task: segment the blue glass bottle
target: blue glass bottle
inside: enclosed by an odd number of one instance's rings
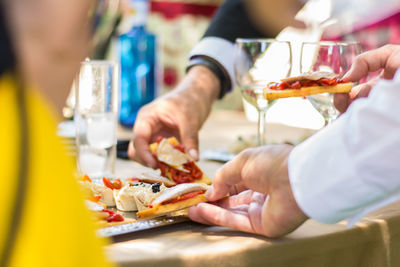
[[[134,124],[139,109],[144,105],[152,101],[157,96],[156,79],[156,36],[146,31],[146,25],[148,10],[148,4],[147,0],[131,0],[132,5],[135,13],[133,16],[133,26],[129,32],[120,36],[119,44],[120,52],[121,80],[121,93],[120,118],[120,123],[125,126],[130,127]]]

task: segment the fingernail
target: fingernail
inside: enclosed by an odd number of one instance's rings
[[[198,153],[196,149],[190,149],[188,153],[189,153],[189,154],[194,160],[198,160]]]
[[[213,192],[213,188],[212,187],[208,189],[205,193],[205,197],[208,199],[212,196]]]

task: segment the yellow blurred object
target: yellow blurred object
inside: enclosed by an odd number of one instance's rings
[[[20,149],[20,140],[21,133],[19,111],[17,104],[17,84],[11,75],[0,76],[0,119],[2,126],[0,133],[0,171],[1,175],[0,184],[0,200],[2,204],[2,220],[0,220],[0,253],[4,257],[0,259],[4,264],[4,259],[8,258],[9,266],[109,266],[102,252],[102,246],[106,245],[106,240],[96,237],[94,226],[88,211],[85,207],[81,193],[73,176],[73,164],[71,159],[67,157],[56,135],[56,120],[50,108],[35,90],[26,90],[26,104],[28,129],[27,133],[29,146],[25,150]],[[19,179],[20,150],[28,153],[27,177],[21,194],[16,197]],[[11,225],[16,199],[22,200],[21,216],[19,222]],[[15,234],[14,242],[6,242],[14,231]],[[4,254],[8,247],[8,253]]]

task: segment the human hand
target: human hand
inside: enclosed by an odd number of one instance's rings
[[[174,136],[185,146],[189,154],[196,160],[198,159],[198,132],[210,112],[212,104],[219,94],[219,89],[220,83],[215,74],[205,67],[201,66],[193,66],[183,80],[175,90],[141,108],[138,114],[133,130],[133,140],[129,143],[128,153],[129,157],[151,167],[156,168],[157,164],[149,149],[149,144],[155,141],[158,136],[163,136],[167,137]]]
[[[244,151],[217,171],[212,188],[207,191],[206,196],[209,201],[219,201],[215,203],[202,203],[189,209],[189,217],[195,221],[206,224],[214,224],[233,228],[242,231],[264,235],[270,237],[279,237],[292,231],[302,224],[307,218],[298,206],[294,198],[289,182],[287,162],[292,147],[288,145],[276,145],[248,149]],[[228,194],[232,195],[225,199]]]
[[[368,73],[380,70],[382,70],[379,76],[367,82],[354,87],[349,94],[335,94],[334,101],[335,106],[341,113],[345,112],[350,104],[355,100],[362,97],[367,97],[370,91],[379,79],[392,79],[396,71],[400,66],[400,45],[386,45],[377,49],[366,52],[357,57],[352,65],[351,69],[347,72],[343,78],[343,80],[354,82],[357,82],[368,75]]]

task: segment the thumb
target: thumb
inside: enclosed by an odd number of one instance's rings
[[[349,94],[351,103],[352,102],[359,98],[367,97],[369,94],[372,88],[372,85],[369,83],[363,83],[365,84],[361,84],[353,88],[351,92]]]
[[[189,125],[190,126],[183,127],[181,133],[181,140],[189,155],[195,160],[199,160],[198,147],[198,132],[196,127],[192,127]]]
[[[341,114],[345,112],[347,109],[350,103],[350,98],[349,94],[345,93],[337,93],[335,94],[334,95],[334,105],[336,108]]]

